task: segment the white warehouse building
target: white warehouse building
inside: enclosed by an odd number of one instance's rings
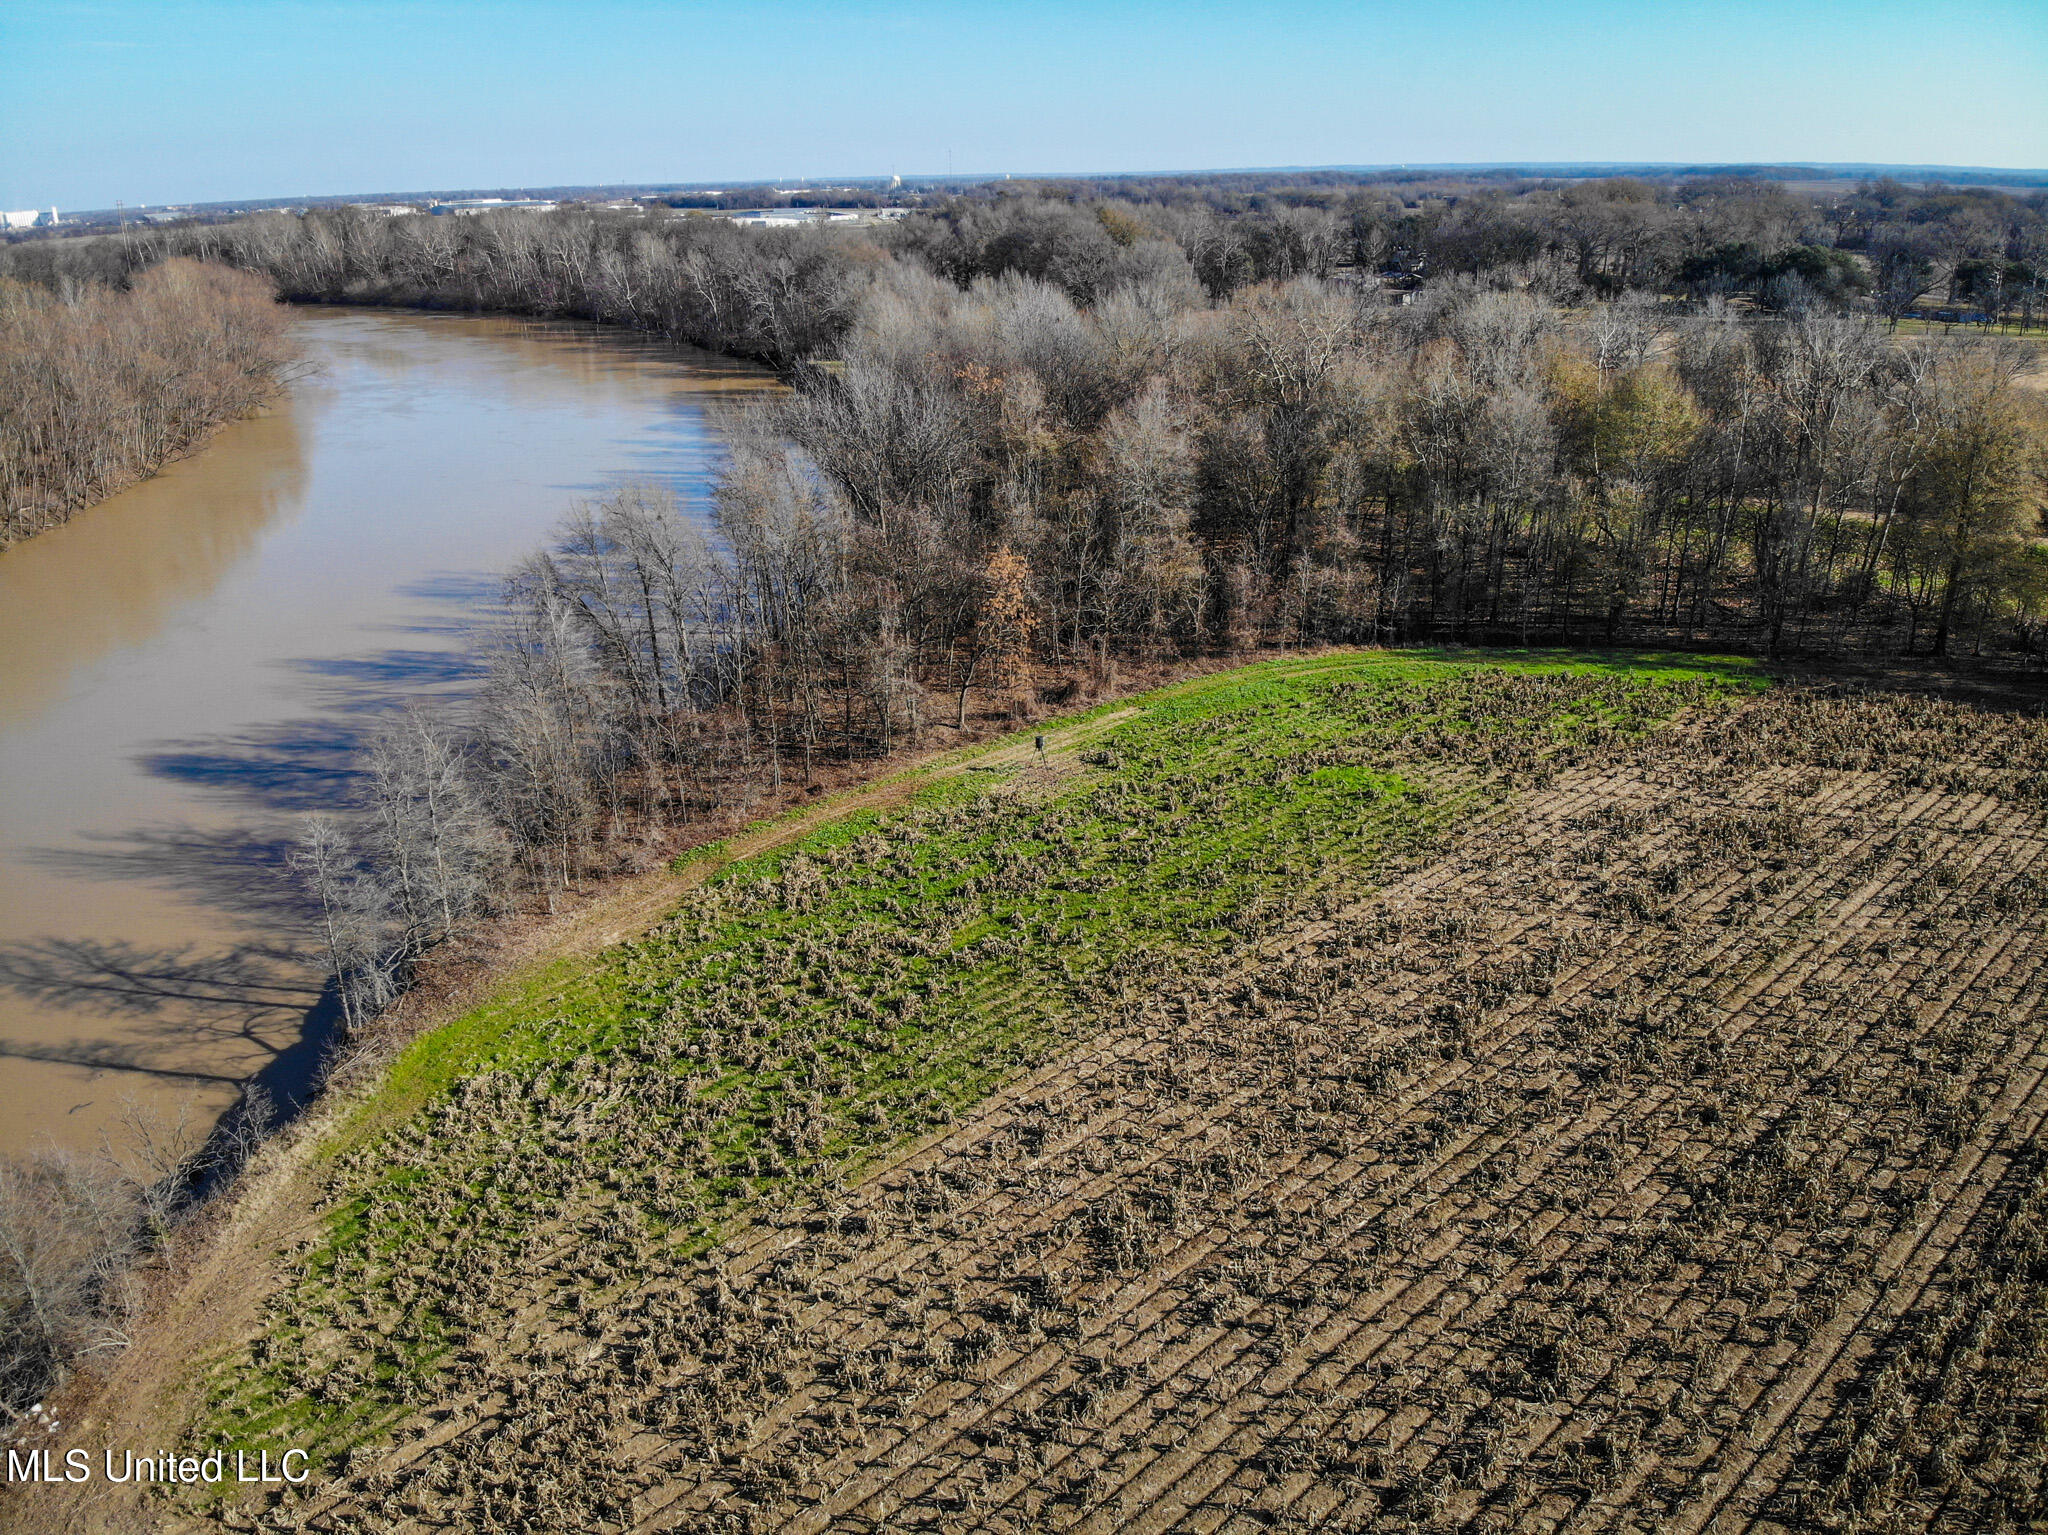
[[[60,221],[55,206],[44,210],[0,211],[0,229],[9,230],[56,226]]]

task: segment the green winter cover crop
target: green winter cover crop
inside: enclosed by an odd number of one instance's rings
[[[1270,661],[1049,725],[1048,763],[966,773],[973,751],[930,770],[907,807],[835,816],[773,851],[725,865],[655,931],[591,959],[559,964],[413,1045],[340,1131],[329,1153],[326,1226],[298,1253],[253,1345],[213,1364],[208,1426],[218,1442],[302,1444],[329,1458],[435,1398],[440,1380],[485,1353],[563,1348],[593,1300],[667,1272],[718,1243],[753,1209],[813,1195],[949,1120],[1008,1078],[1095,1031],[1162,976],[1214,968],[1291,923],[1358,898],[1451,832],[1607,742],[1764,684],[1743,662],[1683,658],[1445,652],[1362,652]]]

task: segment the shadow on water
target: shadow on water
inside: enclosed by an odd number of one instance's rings
[[[172,823],[119,834],[89,835],[79,847],[29,849],[26,861],[67,876],[125,882],[145,881],[161,885],[205,906],[234,915],[265,932],[306,932],[314,915],[308,896],[287,866],[292,844],[290,832],[276,828],[200,826]]]
[[[285,722],[232,736],[192,742],[175,742],[137,757],[137,765],[152,776],[227,795],[251,808],[294,815],[336,811],[348,805],[361,778],[359,759],[364,737],[360,724],[323,718]]]
[[[149,1021],[147,1040],[72,1039],[62,1043],[0,1043],[0,1057],[70,1066],[96,1072],[147,1076],[190,1084],[242,1088],[243,1098],[216,1123],[211,1139],[233,1138],[253,1086],[283,1119],[293,1116],[309,1102],[342,1016],[334,985],[320,980],[311,956],[297,947],[259,943],[210,954],[187,947],[155,949],[127,943],[46,938],[0,946],[0,987],[45,1007]],[[204,1071],[183,1062],[220,1058],[228,1050],[263,1062],[253,1071]]]
[[[473,571],[442,571],[426,575],[397,587],[399,594],[410,599],[444,603],[471,609],[495,606],[503,595],[506,577],[500,573]]]
[[[299,660],[289,663],[298,672],[332,683],[353,697],[342,706],[358,712],[392,707],[394,693],[409,689],[449,687],[477,681],[484,671],[476,656],[464,651],[393,650],[372,657]]]
[[[446,694],[473,686],[483,673],[480,664],[467,652],[392,649],[370,657],[302,659],[287,663],[292,669],[325,685],[318,700],[325,712],[318,716],[279,722],[229,736],[164,743],[134,760],[149,775],[224,795],[253,810],[296,815],[346,810],[360,788],[362,750],[377,721],[420,693]]]
[[[248,1023],[272,1018],[279,1011],[313,1005],[305,979],[306,955],[297,949],[264,945],[240,947],[213,954],[196,953],[193,948],[151,948],[116,940],[42,938],[0,947],[0,984],[40,1006],[120,1017],[158,1018],[170,1013],[186,1015],[173,1021],[172,1032],[182,1038],[246,1036]]]
[[[212,1140],[233,1139],[252,1087],[259,1087],[280,1118],[289,1118],[307,1104],[342,1016],[334,987],[323,978],[313,939],[317,909],[287,864],[292,843],[286,831],[171,824],[95,839],[91,846],[31,850],[30,861],[77,877],[164,885],[255,930],[256,936],[231,948],[153,947],[124,941],[43,937],[0,945],[0,989],[47,1010],[147,1025],[124,1037],[0,1043],[1,1057],[244,1091],[241,1103],[229,1109],[212,1129]],[[269,804],[291,799],[260,771],[245,775],[258,787],[242,791]],[[193,1061],[259,1062],[253,1069],[196,1070]]]
[[[445,606],[449,610],[444,616],[418,617],[388,627],[389,631],[466,641],[503,608],[507,578],[505,572],[440,571],[398,587],[398,594],[408,599]]]
[[[156,885],[231,917],[256,935],[239,945],[219,951],[49,936],[0,945],[0,989],[45,1010],[148,1025],[138,1036],[0,1044],[0,1056],[212,1087],[240,1087],[243,1096],[212,1127],[215,1144],[235,1144],[253,1087],[281,1120],[308,1104],[341,1021],[339,997],[316,951],[317,908],[289,866],[299,816],[347,811],[362,782],[362,747],[379,719],[421,693],[456,694],[474,685],[481,670],[468,650],[393,649],[366,657],[301,659],[283,663],[315,683],[320,714],[210,739],[162,743],[136,760],[152,776],[207,791],[252,814],[250,825],[165,823],[116,834],[86,835],[77,846],[30,849],[26,861],[70,877]],[[424,584],[422,594],[472,608],[498,600],[498,578],[447,577]],[[254,1071],[194,1069],[192,1061],[261,1061]]]
[[[308,1103],[342,1018],[337,994],[316,948],[317,907],[289,866],[300,816],[348,811],[363,783],[362,750],[379,719],[422,693],[456,694],[474,685],[481,671],[468,650],[394,649],[366,657],[308,658],[281,663],[313,682],[316,714],[209,739],[163,742],[135,759],[147,775],[205,791],[250,816],[245,824],[162,823],[115,834],[86,834],[74,845],[30,849],[25,861],[68,877],[155,885],[231,918],[253,936],[224,951],[47,936],[0,945],[0,988],[40,1009],[147,1026],[125,1036],[0,1044],[0,1056],[243,1091],[211,1131],[215,1144],[235,1144],[252,1094],[286,1119]],[[431,596],[464,605],[497,600],[498,580],[443,578],[431,583]],[[208,1070],[192,1062],[260,1062],[256,1069]]]
[[[400,559],[391,568],[401,603],[358,632],[389,649],[359,657],[267,658],[290,679],[294,718],[207,738],[150,740],[129,747],[144,778],[200,792],[209,803],[193,822],[220,818],[248,825],[148,824],[116,836],[65,832],[63,846],[26,850],[24,860],[73,878],[157,885],[232,921],[235,936],[176,947],[19,935],[0,945],[0,992],[18,993],[57,1024],[36,1043],[0,1044],[0,1054],[201,1084],[209,1097],[254,1079],[284,1113],[303,1105],[340,1022],[337,995],[325,982],[307,899],[285,865],[300,815],[345,810],[361,785],[361,748],[382,717],[417,696],[459,699],[480,681],[470,638],[489,626],[504,596],[504,573],[461,566],[526,554],[531,533],[502,548],[483,523],[446,547],[451,568],[415,574]],[[616,333],[471,320],[358,322],[354,315],[321,344],[336,357],[328,378],[295,387],[289,408],[222,434],[240,456],[164,475],[45,541],[45,552],[11,550],[5,573],[14,577],[0,620],[13,619],[27,653],[49,635],[90,637],[72,670],[119,646],[148,644],[186,604],[212,598],[272,530],[332,511],[309,487],[307,446],[322,413],[335,410],[352,431],[384,417],[396,398],[371,386],[356,414],[344,396],[355,384],[348,334],[361,329],[380,350],[367,366],[397,375],[472,334],[487,347],[419,395],[428,404],[481,382],[489,410],[509,381],[524,406],[558,412],[564,391],[659,418],[649,435],[636,430],[593,446],[595,459],[627,470],[574,488],[562,500],[600,495],[620,478],[656,478],[702,509],[703,480],[723,451],[705,407],[776,385],[767,373],[650,342],[659,379],[621,385]],[[45,690],[13,701],[14,715],[27,719],[46,706]],[[346,436],[329,443],[343,467],[360,446]],[[0,665],[0,716],[8,713],[11,676]],[[24,675],[64,678],[72,672],[44,665]],[[677,362],[693,382],[675,385]]]

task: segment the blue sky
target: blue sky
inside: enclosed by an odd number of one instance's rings
[[[1426,0],[1397,4],[985,4],[617,3],[613,0],[233,0],[0,0],[0,207],[78,207],[392,190],[983,171],[1039,172],[1514,160],[1844,161],[2048,167],[2048,0],[1915,4]]]

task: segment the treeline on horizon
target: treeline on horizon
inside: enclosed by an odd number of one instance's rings
[[[1776,309],[1813,295],[1894,320],[1929,301],[1980,321],[2031,328],[2048,315],[2048,192],[1879,180],[1800,188],[1751,173],[1663,178],[1535,179],[1505,171],[1464,172],[1331,170],[998,182],[944,192],[827,189],[815,195],[759,187],[675,195],[642,213],[592,209],[410,220],[345,206],[82,238],[28,238],[0,247],[0,271],[49,286],[86,277],[115,284],[171,252],[271,272],[287,299],[427,304],[564,315],[639,326],[784,366],[830,354],[851,314],[834,279],[875,260],[918,253],[957,277],[1018,271],[1059,281],[1081,303],[1120,274],[1114,249],[1132,234],[1176,245],[1213,301],[1260,282],[1339,274],[1402,290],[1461,275],[1584,301],[1635,289],[1693,302],[1717,295]],[[706,212],[740,206],[857,207],[905,200],[922,211],[888,230],[737,229]],[[775,268],[781,292],[766,291],[764,266]]]
[[[1280,189],[1238,176],[1080,183],[956,201],[887,229],[745,228],[717,218],[581,211],[397,218],[351,209],[12,248],[9,267],[52,286],[94,278],[116,284],[174,254],[267,274],[286,300],[401,303],[595,319],[770,363],[796,386],[765,418],[854,534],[902,543],[909,526],[952,574],[888,581],[898,607],[968,615],[930,629],[918,666],[941,668],[976,611],[973,572],[1007,549],[1030,568],[1045,660],[1082,650],[1345,638],[1677,639],[1868,648],[2034,645],[2032,396],[2018,381],[2031,350],[1943,344],[1894,323],[1928,294],[2023,329],[2037,322],[2048,268],[2048,197],[1877,182],[1821,198],[1752,178],[1540,182],[1439,178],[1396,187],[1320,173]],[[1940,484],[1965,397],[2004,425],[1979,433],[2006,445],[1991,493],[1975,465]],[[1143,562],[1162,537],[1185,581],[1168,597]],[[1134,623],[1122,589],[1133,579],[1161,593],[1158,618]],[[1130,485],[1133,438],[1143,438],[1150,479]],[[927,568],[906,549],[884,561],[892,572]]]

